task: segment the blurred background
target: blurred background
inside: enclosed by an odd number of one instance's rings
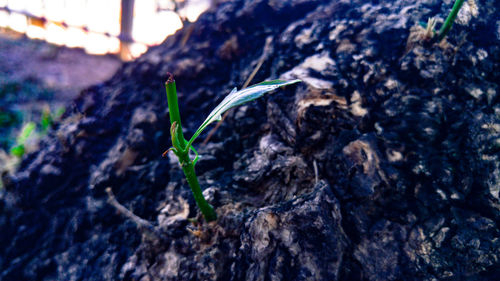
[[[26,153],[37,149],[38,142],[59,120],[72,100],[85,88],[109,79],[124,61],[133,60],[147,51],[148,47],[160,44],[168,36],[197,19],[199,15],[212,6],[212,0],[46,0],[0,0],[0,173],[4,174],[14,171],[22,158]]]
[[[0,0],[0,27],[7,28],[23,34],[32,39],[40,39],[56,45],[82,48],[89,54],[121,54],[123,59],[135,58],[145,52],[148,46],[159,44],[168,36],[172,34],[186,23],[195,21],[200,14],[210,6],[210,0],[104,0]],[[129,54],[125,54],[126,45],[129,45]]]

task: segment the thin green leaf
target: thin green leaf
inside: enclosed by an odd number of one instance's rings
[[[221,103],[213,110],[202,124],[197,130],[191,138],[188,143],[187,147],[189,148],[194,141],[209,124],[216,121],[220,121],[222,114],[231,108],[238,106],[261,97],[265,94],[280,87],[297,83],[302,81],[297,79],[290,81],[276,80],[266,81],[256,84],[246,88],[239,91],[235,88],[231,91],[229,95],[225,97]]]
[[[36,124],[33,122],[27,122],[23,127],[20,133],[17,138],[17,144],[24,144],[31,134],[35,129],[36,128]]]
[[[47,109],[43,111],[41,118],[40,124],[41,126],[41,130],[42,134],[46,133],[53,122],[53,119],[50,112],[50,109],[47,108]]]

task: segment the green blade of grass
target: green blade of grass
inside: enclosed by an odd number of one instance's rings
[[[454,4],[450,13],[441,27],[438,33],[437,41],[439,42],[444,39],[444,38],[447,34],[451,28],[459,11],[461,8],[464,1],[465,0],[456,0]]]

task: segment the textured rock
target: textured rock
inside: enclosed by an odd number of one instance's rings
[[[305,280],[338,280],[344,250],[346,245],[344,233],[342,232],[340,207],[329,186],[321,181],[313,191],[306,196],[275,206],[263,208],[256,211],[255,215],[250,217],[247,221],[241,237],[240,255],[244,261],[240,268],[248,267],[246,273],[245,280],[290,280],[294,279]]]
[[[0,196],[0,280],[114,280],[435,280],[448,278],[456,280],[498,280],[500,241],[499,163],[500,113],[499,99],[500,39],[498,33],[499,3],[492,0],[477,2],[479,17],[462,15],[468,24],[454,24],[445,44],[431,45],[408,41],[413,25],[434,15],[444,19],[452,4],[445,1],[259,1],[223,0],[196,22],[186,46],[179,45],[187,30],[182,30],[134,62],[126,64],[111,80],[82,92],[69,116],[43,143],[39,152],[29,155]],[[218,223],[198,225],[187,219],[200,216],[177,162],[159,157],[169,145],[169,124],[163,82],[167,70],[175,74],[185,132],[189,136],[216,103],[235,86],[240,87],[263,57],[263,63],[253,82],[271,78],[301,78],[304,82],[232,111],[206,145],[197,145],[201,157],[197,170],[202,187],[219,214]],[[143,233],[106,203],[105,187],[111,186],[119,202],[163,232],[162,240]]]

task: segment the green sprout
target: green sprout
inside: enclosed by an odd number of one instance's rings
[[[16,144],[12,147],[10,151],[12,155],[19,157],[22,157],[25,153],[25,144],[27,140],[31,135],[32,133],[36,128],[36,124],[33,122],[29,122],[24,125],[19,134],[16,140]]]
[[[60,120],[66,109],[63,107],[58,108],[56,112],[52,113],[49,107],[45,107],[42,112],[39,124],[40,130],[37,129],[37,124],[31,121],[25,124],[20,131],[18,135],[14,144],[10,150],[11,155],[21,158],[26,152],[26,143],[29,138],[32,137],[32,139],[37,140],[41,137],[47,134],[48,130],[55,122]]]
[[[459,12],[463,5],[464,0],[456,0],[452,8],[445,21],[440,28],[439,31],[435,31],[436,22],[436,18],[429,18],[426,24],[421,22],[420,25],[424,29],[417,33],[419,39],[427,41],[440,43],[446,36],[450,30]],[[468,8],[471,14],[475,17],[478,13],[477,6],[475,0],[468,0]]]
[[[65,108],[64,107],[60,107],[55,111],[57,112],[52,113],[49,107],[45,107],[42,113],[41,120],[40,119],[41,134],[43,135],[47,133],[49,129],[54,123],[56,121],[60,120],[62,116],[65,112]]]
[[[216,220],[217,216],[213,207],[206,201],[204,197],[194,169],[199,157],[197,152],[192,145],[195,140],[209,124],[221,120],[221,115],[229,109],[243,104],[261,97],[266,93],[281,87],[301,82],[301,80],[295,80],[289,81],[277,80],[265,81],[238,91],[235,87],[209,115],[188,141],[184,138],[178,103],[176,87],[174,79],[172,75],[168,73],[168,79],[165,84],[167,96],[171,126],[170,130],[172,142],[172,147],[163,153],[164,157],[170,150],[176,155],[199,208],[205,219],[208,222]],[[189,154],[191,149],[195,154],[195,159],[191,160]]]

